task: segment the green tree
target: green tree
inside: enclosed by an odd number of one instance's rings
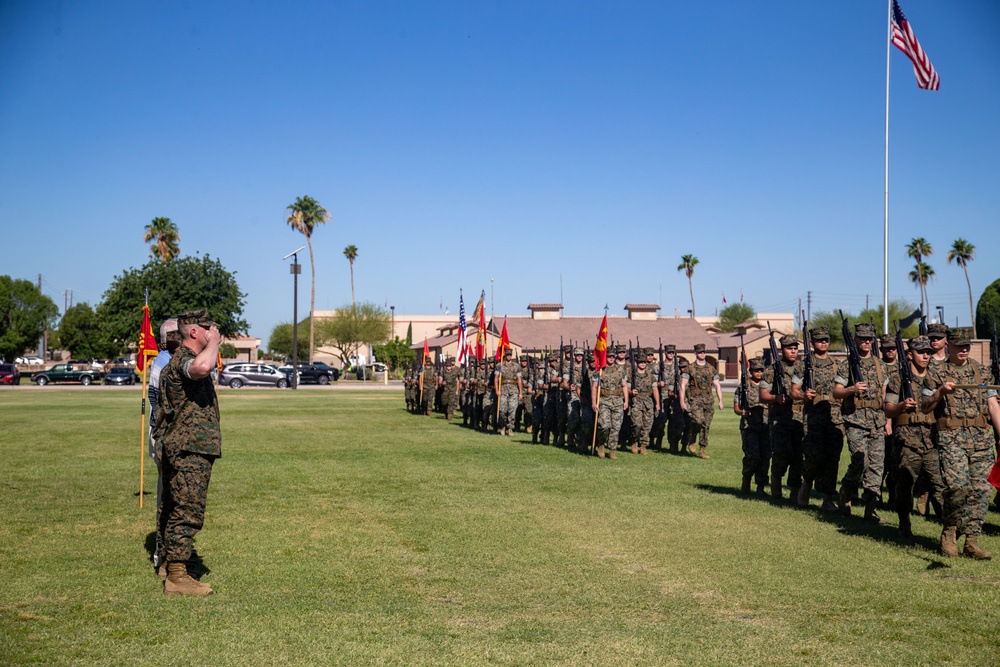
[[[292,355],[293,331],[293,325],[289,322],[284,322],[276,325],[273,329],[268,340],[267,349],[271,356],[275,358],[290,359]]]
[[[921,237],[912,238],[910,243],[905,246],[906,250],[908,256],[915,259],[915,269],[910,275],[911,281],[918,285],[920,289],[921,299],[921,308],[925,314],[929,312],[929,301],[926,290],[927,280],[929,276],[925,275],[925,270],[931,268],[927,264],[923,262],[923,259],[933,254],[933,247],[925,238]]]
[[[753,319],[755,315],[755,311],[752,305],[743,303],[733,303],[723,308],[719,313],[719,319],[716,326],[723,332],[731,332],[735,330],[737,325]]]
[[[229,337],[249,331],[249,324],[242,318],[246,294],[240,291],[234,272],[227,271],[219,261],[208,256],[195,256],[178,257],[165,264],[152,259],[139,269],[131,268],[114,278],[97,309],[97,314],[108,340],[114,343],[120,352],[137,342],[142,320],[142,309],[145,298],[145,289],[149,288],[149,304],[155,332],[163,319],[176,316],[188,310],[207,309],[223,335]]]
[[[311,288],[309,342],[309,353],[308,362],[313,360],[315,337],[314,326],[311,316],[315,309],[315,264],[311,237],[316,225],[328,222],[331,216],[327,210],[320,205],[318,201],[309,196],[297,197],[295,202],[286,208],[291,212],[286,221],[293,229],[302,233],[306,237],[309,250],[311,269]]]
[[[907,317],[915,310],[915,306],[904,299],[899,299],[889,302],[889,323],[890,329],[889,333],[894,334],[896,324]],[[884,333],[883,328],[883,304],[875,307],[863,310],[853,321],[858,322],[874,322],[876,331],[880,335]],[[914,322],[901,330],[903,338],[907,339],[919,334],[919,322]]]
[[[344,256],[348,259],[350,266],[352,300],[352,304],[356,303],[355,296],[354,282],[353,269],[353,265],[358,255],[358,248],[354,245],[348,245],[343,252]]]
[[[984,290],[977,304],[976,315],[977,332],[982,337],[991,339],[995,336],[1000,335],[1000,279],[997,279]]]
[[[25,349],[36,344],[45,331],[53,325],[58,314],[58,307],[31,282],[23,279],[14,279],[6,275],[0,277],[0,357],[11,362],[24,353]]]
[[[231,343],[226,342],[221,344],[219,350],[220,356],[224,359],[236,359],[239,353],[236,347]]]
[[[967,267],[968,262],[972,261],[975,257],[975,246],[964,239],[960,238],[953,242],[952,249],[948,252],[947,259],[948,263],[954,262],[963,268],[967,283],[970,305],[970,313],[973,329],[973,338],[977,337],[976,317],[973,302],[973,295]]]
[[[78,303],[66,310],[60,322],[58,334],[60,347],[70,351],[71,356],[75,358],[109,358],[115,356],[120,351],[117,346],[108,340],[95,311],[88,303]]]
[[[405,343],[408,347],[412,345],[412,337],[413,331],[412,322],[409,322],[406,334]]]
[[[838,311],[822,311],[811,314],[813,318],[809,323],[811,328],[823,326],[827,327],[830,333],[831,339],[831,349],[844,349],[845,345],[842,333],[842,320]],[[851,324],[851,328],[853,331],[853,323],[851,314],[845,314]]]
[[[678,271],[684,271],[685,274],[689,281],[689,289],[692,306],[691,313],[692,317],[696,316],[695,303],[693,292],[693,283],[692,279],[695,267],[699,262],[698,258],[691,254],[682,255],[682,262],[677,268]]]
[[[179,243],[180,237],[177,225],[168,218],[162,217],[156,217],[145,227],[144,238],[145,242],[155,241],[150,247],[150,254],[160,259],[164,264],[180,254]]]
[[[416,357],[416,351],[407,346],[404,341],[397,336],[393,340],[381,345],[375,345],[373,349],[376,359],[385,362],[389,367],[390,371],[394,372],[406,367],[414,361]]]
[[[390,314],[383,308],[374,303],[364,302],[338,308],[333,318],[319,320],[316,325],[321,345],[333,347],[345,367],[350,366],[350,358],[358,353],[362,345],[372,345],[384,342],[388,339],[391,332]]]

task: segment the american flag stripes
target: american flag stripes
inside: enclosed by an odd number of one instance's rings
[[[909,23],[896,0],[892,1],[892,17],[891,38],[892,44],[899,48],[912,62],[919,88],[930,90],[939,90],[940,78],[917,39]]]
[[[464,366],[468,360],[467,329],[467,325],[463,297],[460,289],[460,304],[459,331],[457,347],[457,362],[459,366]]]

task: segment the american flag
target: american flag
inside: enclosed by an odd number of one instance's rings
[[[467,339],[467,325],[463,297],[460,289],[460,311],[459,324],[460,326],[457,347],[457,362],[459,366],[464,366],[467,361],[467,354],[468,350]]]
[[[938,90],[940,83],[939,76],[920,45],[909,23],[896,0],[893,0],[892,9],[892,33],[891,38],[892,44],[899,48],[912,62],[919,89]]]

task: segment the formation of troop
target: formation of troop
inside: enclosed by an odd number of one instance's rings
[[[881,525],[878,508],[887,487],[889,505],[898,515],[900,537],[912,538],[910,517],[916,495],[918,513],[927,515],[929,506],[943,523],[939,549],[944,556],[958,556],[958,541],[964,536],[963,555],[977,560],[991,558],[979,541],[992,490],[988,477],[995,461],[995,447],[1000,437],[1000,405],[997,388],[1000,360],[995,350],[991,369],[970,358],[971,332],[937,323],[926,326],[925,333],[903,342],[901,334],[877,336],[873,324],[859,323],[852,334],[845,321],[844,333],[849,355],[835,358],[830,354],[830,332],[826,327],[803,328],[803,355],[796,335],[780,336],[780,352],[771,337],[774,362],[768,369],[761,358],[752,359],[734,399],[734,411],[739,415],[743,449],[742,490],[781,498],[785,486],[796,504],[808,507],[814,489],[822,497],[821,511],[850,514],[860,492],[864,520]],[[848,450],[847,468],[838,483],[840,461],[845,439]]]
[[[715,365],[707,361],[704,344],[695,345],[695,362],[689,362],[670,344],[652,348],[618,344],[612,346],[613,355],[599,371],[593,350],[562,344],[557,351],[533,356],[521,355],[516,359],[508,347],[501,360],[474,360],[461,368],[451,358],[436,366],[427,358],[423,367],[409,368],[404,378],[406,407],[417,414],[431,414],[436,408],[449,420],[460,411],[464,425],[476,430],[508,436],[516,432],[530,433],[533,444],[552,445],[615,460],[621,448],[638,455],[646,455],[651,448],[666,451],[664,437],[671,453],[685,453],[708,459],[709,429],[716,405],[723,407],[721,386]]]

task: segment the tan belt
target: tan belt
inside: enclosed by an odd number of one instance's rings
[[[602,390],[602,395],[607,397],[611,397],[622,396],[621,389],[617,388],[613,390]]]
[[[978,415],[977,417],[971,418],[962,418],[952,417],[938,418],[935,423],[938,430],[956,430],[960,428],[976,427],[981,428],[986,428],[988,424],[985,415]]]
[[[836,400],[832,394],[817,394],[812,401],[814,405],[819,403],[826,402],[832,402]]]
[[[652,397],[653,393],[651,391],[645,392],[647,391],[639,391],[638,393],[637,391],[637,396],[642,397]]]
[[[865,408],[870,409],[883,409],[883,402],[877,399],[862,399],[854,398],[854,407],[857,409]]]
[[[921,424],[929,425],[934,424],[934,419],[932,415],[918,412],[916,413],[903,413],[896,418],[896,425],[901,426]]]

